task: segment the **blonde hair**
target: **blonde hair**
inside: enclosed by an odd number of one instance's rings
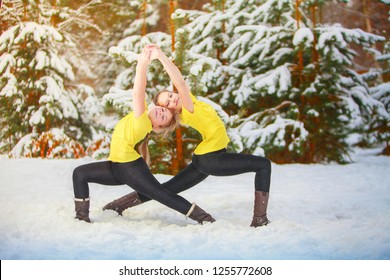
[[[171,133],[178,127],[179,123],[179,114],[174,112],[170,110],[173,116],[171,122],[166,126],[154,131],[157,134],[163,136],[160,138],[164,138],[170,133]],[[148,142],[150,137],[149,133],[142,141],[138,146],[137,150],[144,159],[149,167],[151,162],[150,158],[150,154],[148,146]]]
[[[154,132],[160,135],[162,135],[162,138],[165,138],[167,134],[172,133],[179,125],[179,114],[169,109],[168,109],[172,114],[172,119],[169,124],[165,126],[154,130]]]
[[[142,142],[138,145],[137,150],[139,153],[143,158],[149,167],[151,162],[150,158],[150,154],[148,146],[149,134],[142,140]]]

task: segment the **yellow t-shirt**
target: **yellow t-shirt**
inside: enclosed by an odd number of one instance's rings
[[[134,113],[132,112],[127,115],[119,121],[116,125],[112,136],[110,150],[110,154],[108,159],[114,162],[120,162],[120,163],[133,161],[141,157],[139,153],[135,149],[136,144],[145,138],[148,133],[152,130],[152,125],[146,110],[143,114],[137,118],[134,117]]]
[[[201,135],[203,140],[197,147],[193,153],[197,155],[200,155],[216,151],[227,147],[227,145],[230,141],[224,124],[212,106],[204,102],[197,100],[191,93],[191,98],[193,102],[194,106],[194,112],[192,113],[187,110],[183,108],[181,113],[180,118],[182,124],[187,125],[197,130]]]

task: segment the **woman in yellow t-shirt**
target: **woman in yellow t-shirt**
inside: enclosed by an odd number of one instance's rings
[[[215,111],[210,105],[195,98],[190,92],[189,88],[177,67],[172,62],[161,50],[157,45],[151,46],[153,59],[158,59],[164,67],[178,91],[178,93],[167,91],[160,92],[155,98],[156,105],[160,105],[180,114],[180,120],[182,124],[187,125],[197,130],[202,135],[202,142],[196,147],[192,161],[189,165],[170,180],[162,185],[174,193],[178,193],[192,187],[202,181],[210,175],[221,176],[226,176],[235,175],[248,172],[255,172],[254,191],[254,208],[251,226],[256,227],[267,225],[269,221],[267,217],[267,210],[269,197],[271,170],[271,164],[269,160],[263,157],[245,154],[231,153],[226,152],[226,148],[229,141],[224,124]],[[121,213],[126,209],[135,205],[133,201],[147,202],[149,198],[139,193],[134,192],[105,205],[106,209],[111,209]]]
[[[175,118],[171,111],[161,106],[156,106],[147,112],[145,104],[146,72],[151,59],[152,50],[146,46],[139,56],[136,71],[135,79],[133,89],[133,111],[119,121],[115,128],[113,133],[108,161],[97,162],[84,165],[75,168],[73,175],[73,183],[76,218],[86,222],[91,222],[89,215],[89,208],[90,204],[89,193],[89,183],[97,183],[107,185],[118,185],[127,184],[139,193],[157,201],[201,223],[215,221],[211,216],[200,208],[195,204],[172,192],[162,186],[151,173],[145,161],[135,149],[135,145],[143,140],[149,132],[153,130],[157,133],[175,129]]]

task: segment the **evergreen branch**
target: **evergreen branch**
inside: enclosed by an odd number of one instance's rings
[[[99,26],[90,22],[76,18],[81,15],[83,11],[84,10],[93,4],[94,4],[99,1],[100,3],[100,0],[93,0],[88,3],[84,5],[77,9],[75,14],[71,17],[58,25],[58,30],[61,31],[69,25],[75,21],[78,21],[85,24],[85,25],[93,28],[99,32],[99,33],[103,33]]]

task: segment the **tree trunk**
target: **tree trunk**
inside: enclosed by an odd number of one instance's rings
[[[172,170],[173,174],[176,174],[184,165],[183,147],[182,138],[182,130],[180,126],[176,129],[176,140],[175,138],[176,146],[176,155],[173,156],[172,161]],[[172,54],[175,50],[175,28],[174,23],[171,16],[174,13],[175,9],[175,1],[171,0],[169,2],[169,9],[170,27],[172,42]]]
[[[147,26],[146,21],[147,13],[146,15],[147,5],[147,0],[145,0],[143,1],[142,10],[142,16],[143,20],[142,29],[141,33],[143,37],[144,36],[147,34]]]
[[[317,74],[318,64],[318,58],[319,60],[317,49],[316,50],[317,44],[317,36],[314,32],[313,34],[314,38],[313,42],[312,55],[312,61],[315,66],[315,72],[313,73],[314,79]],[[310,7],[312,16],[313,30],[315,30],[317,24],[317,20],[316,11],[318,8],[318,1]]]
[[[296,68],[298,76],[297,85],[298,88],[302,85],[303,81],[303,73],[302,75],[303,69],[303,52],[300,46],[297,55],[297,66]],[[295,3],[295,9],[297,25],[297,30],[300,29],[300,24],[302,15],[301,14],[299,8],[300,5],[303,0],[296,0]],[[303,94],[301,97],[302,105],[304,101],[303,98]]]
[[[369,33],[373,33],[373,31],[371,19],[371,12],[370,7],[371,3],[370,0],[363,0],[362,3],[362,8],[364,15],[365,19],[366,31]],[[370,59],[372,59],[374,64],[377,69],[379,69],[381,68],[378,62],[374,56],[372,55],[366,54],[367,56],[371,56]],[[374,42],[373,46],[375,49],[377,48],[375,43]],[[383,79],[381,75],[380,80],[380,82],[383,82]]]
[[[362,0],[362,7],[365,19],[366,31],[370,33],[373,33],[373,30],[371,22],[370,13],[370,0]]]

